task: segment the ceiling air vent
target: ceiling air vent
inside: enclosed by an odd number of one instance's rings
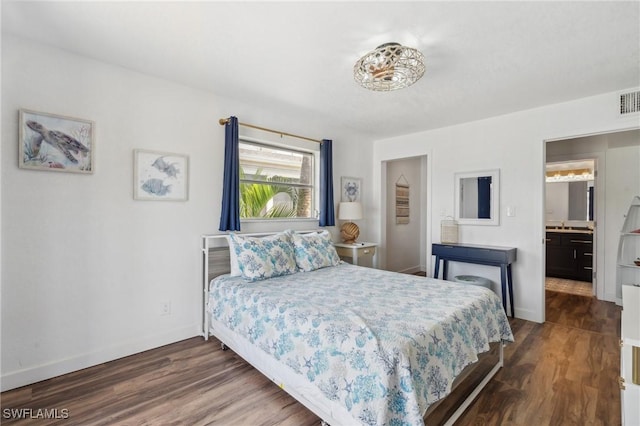
[[[640,91],[635,91],[637,92],[632,92],[620,94],[620,105],[619,103],[620,111],[621,116],[640,112]]]

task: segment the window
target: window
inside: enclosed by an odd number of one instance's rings
[[[315,217],[316,206],[315,173],[315,156],[313,152],[309,152],[241,140],[239,144],[240,178],[240,219],[305,218]]]

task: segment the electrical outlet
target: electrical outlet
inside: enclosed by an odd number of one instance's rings
[[[160,306],[160,315],[163,316],[170,315],[171,313],[171,302],[162,302]]]

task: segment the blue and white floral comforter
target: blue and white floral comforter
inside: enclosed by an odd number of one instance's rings
[[[449,393],[454,379],[464,367],[476,361],[478,354],[489,350],[489,342],[513,341],[513,336],[499,298],[486,288],[342,264],[338,266],[248,283],[239,277],[222,276],[212,281],[208,309],[213,317],[246,338],[318,387],[327,398],[341,404],[361,423],[372,425],[423,425],[423,416],[429,406]]]

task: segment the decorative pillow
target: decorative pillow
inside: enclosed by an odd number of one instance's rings
[[[237,257],[237,261],[241,275],[245,280],[252,281],[256,281],[268,278],[295,273],[297,270],[292,241],[291,240],[291,231],[286,231],[274,235],[263,237],[246,237],[231,233],[229,236],[232,247]]]
[[[233,246],[232,240],[229,235],[226,237],[228,244],[229,248],[230,262],[230,276],[241,276],[241,272],[236,252]]]
[[[331,237],[328,231],[323,231],[319,233],[301,234],[292,233],[292,237],[295,251],[295,260],[298,268],[304,271],[311,271],[330,266],[335,266],[340,263],[340,259],[332,242]]]

